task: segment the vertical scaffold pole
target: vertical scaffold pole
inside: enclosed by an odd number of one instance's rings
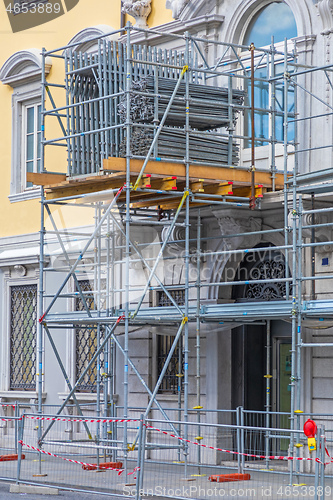
[[[270,433],[269,429],[270,425],[270,416],[271,394],[270,395],[271,387],[271,381],[272,375],[270,374],[271,366],[270,368],[271,362],[271,324],[270,320],[267,320],[266,352],[266,376],[265,374],[266,380],[266,421],[265,444],[266,466],[267,470],[269,467],[269,460],[267,457],[271,454],[269,453],[270,449],[269,444],[270,437]]]
[[[254,55],[255,47],[252,42],[250,46],[251,62],[251,77],[250,75],[251,81],[251,186],[250,207],[253,211],[255,208],[255,91],[254,87],[255,85],[254,70],[255,72],[254,65]]]
[[[189,106],[190,104],[189,85],[191,72],[187,70],[185,77],[185,130],[186,144],[185,159],[186,173],[185,190],[189,192],[189,178],[190,150],[189,146],[190,136]],[[189,196],[187,196],[185,202],[185,276],[185,317],[188,318],[189,304],[189,228],[190,224],[189,215]],[[188,356],[189,348],[188,344],[189,326],[187,320],[184,327],[184,423],[185,421],[184,436],[186,441],[188,438],[188,428],[187,424],[188,418]],[[185,39],[186,45],[185,50],[185,65],[189,68],[189,33],[185,32]],[[188,452],[188,446],[185,445],[184,453],[185,467],[185,478],[187,478]]]
[[[298,238],[297,261],[297,270],[298,292],[298,313],[297,336],[297,382],[296,401],[297,409],[301,414],[301,356],[302,352],[301,348],[302,342],[302,319],[301,315],[302,307],[302,271],[303,273],[302,264],[302,227],[303,223],[302,218],[303,204],[302,197],[300,194],[299,198],[298,207],[299,216],[298,221]],[[298,424],[297,429],[300,430],[300,416],[298,416]]]
[[[284,101],[285,105],[284,106],[283,129],[284,134],[283,138],[284,142],[284,227],[285,245],[288,245],[289,234],[288,217],[288,187],[287,183],[288,179],[287,172],[288,174],[288,108],[287,104],[288,100],[288,88],[289,84],[288,79],[288,63],[287,44],[287,40],[285,40],[284,49],[284,74],[283,81]],[[289,256],[287,248],[285,254],[285,277],[289,279]],[[289,288],[288,284],[286,284],[286,299],[288,300],[290,295]]]
[[[130,170],[131,148],[130,140],[131,136],[130,109],[131,72],[131,47],[130,32],[131,26],[129,22],[127,24],[126,62],[126,188],[125,186],[126,202],[125,231],[126,232],[125,243],[125,322],[124,355],[124,419],[128,419],[128,351],[129,347],[128,343],[129,339],[129,267],[130,245],[130,192],[131,188],[130,183]],[[127,423],[125,420],[124,425],[124,452],[125,474],[127,474],[127,457],[128,453],[127,436]]]
[[[94,289],[96,292],[94,296],[95,310],[97,310],[97,316],[100,317],[101,293],[101,228],[96,232],[95,247],[95,272]],[[99,354],[96,361],[96,366],[97,370],[96,375],[96,389],[97,417],[100,418],[101,412],[101,355]],[[96,227],[99,223],[101,218],[101,210],[100,203],[97,203],[96,210]],[[99,349],[101,341],[101,324],[98,322],[97,329],[97,349]],[[100,423],[97,421],[96,430],[96,441],[98,447],[100,438]],[[97,466],[99,466],[99,449],[97,446]]]
[[[297,148],[298,150],[298,121],[294,120],[294,143],[295,155],[293,175],[293,198],[295,199],[294,203],[297,207],[298,212],[297,219],[298,223],[297,232],[296,262],[297,267],[296,272],[297,304],[297,323],[296,346],[296,382],[295,395],[296,401],[295,405],[296,419],[296,429],[301,430],[301,414],[304,412],[301,409],[301,349],[302,335],[301,330],[302,320],[301,316],[302,304],[302,199],[301,194],[297,200],[297,175],[299,171]],[[297,96],[297,85],[294,85],[294,118],[298,117]],[[296,42],[294,45],[294,53],[295,55],[293,63],[297,62],[296,47]],[[300,454],[300,449],[297,445],[296,450],[297,459]],[[296,461],[297,471],[299,471],[300,467],[299,461]]]
[[[39,314],[41,315],[43,311],[44,297],[44,249],[45,227],[45,214],[44,207],[45,199],[43,186],[41,188],[41,199],[40,203],[41,209],[40,240],[39,280],[39,304],[38,302]],[[41,416],[43,410],[42,407],[43,381],[43,324],[41,320],[39,320],[38,327],[38,358],[37,362],[38,390],[38,414]],[[42,107],[41,120],[41,170],[45,172],[45,91],[46,82],[45,75],[45,47],[42,50],[42,96],[41,103]],[[42,431],[41,420],[38,427],[38,440],[40,440]],[[41,474],[41,453],[39,453],[39,474]]]
[[[292,308],[292,335],[291,358],[291,410],[291,431],[295,430],[295,403],[297,375],[296,370],[296,352],[297,330],[297,304],[296,300],[297,292],[297,254],[297,215],[296,192],[296,175],[294,171],[293,180],[292,218]],[[287,185],[288,147],[288,93],[289,83],[287,41],[285,38],[284,51],[284,166],[285,220],[285,224],[287,227],[288,215],[288,189]],[[295,433],[291,432],[290,441],[290,455],[294,456]],[[290,470],[290,484],[293,484],[294,461],[291,459]],[[288,270],[288,262],[286,258],[286,277]],[[288,231],[285,232],[287,239],[288,237]]]
[[[276,116],[276,84],[274,80],[269,83],[270,91],[270,113],[269,115],[271,127],[271,134],[270,132],[271,140],[270,148],[271,154],[271,163],[272,187],[272,191],[275,191],[276,169],[275,151],[276,147],[276,128],[275,124]],[[270,72],[270,77],[274,79],[275,73],[275,55],[274,36],[272,36],[271,43],[271,49]]]
[[[196,402],[197,418],[198,427],[197,428],[197,439],[200,440],[201,438],[201,430],[200,426],[201,412],[202,407],[201,404],[201,377],[200,354],[200,289],[201,279],[200,274],[201,252],[201,212],[199,208],[197,219],[197,263],[196,261],[197,269],[197,280],[196,284],[197,294],[196,317],[196,386],[197,398]],[[201,451],[201,447],[197,446],[198,474],[200,474]]]
[[[110,416],[110,382],[111,378],[110,371],[110,342],[107,342],[104,348],[104,366],[103,381],[104,403],[104,417],[106,418]],[[105,302],[106,316],[108,317],[110,313],[110,216],[107,219],[107,229],[105,247],[106,245],[106,271],[105,294]],[[103,439],[106,443],[108,437],[111,433],[108,434],[108,423],[103,423]]]

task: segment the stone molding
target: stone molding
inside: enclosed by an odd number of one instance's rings
[[[131,33],[131,43],[144,43],[148,42],[152,45],[159,45],[171,41],[176,44],[177,40],[170,36],[170,34],[177,35],[177,34],[182,35],[186,31],[192,34],[196,34],[202,32],[206,32],[212,30],[219,30],[224,21],[224,16],[215,14],[210,14],[187,20],[177,20],[158,26],[151,31],[140,31]],[[179,47],[184,47],[184,42],[183,38],[179,38]],[[119,40],[124,41],[126,37],[122,36]]]
[[[72,45],[76,44],[78,45],[73,47],[75,51],[88,52],[93,52],[96,47],[97,49],[98,39],[95,37],[108,36],[108,40],[116,40],[119,36],[119,32],[115,30],[112,26],[106,25],[98,25],[94,26],[88,27],[75,34],[68,43],[68,45]]]
[[[33,48],[27,50],[19,51],[10,56],[3,65],[0,70],[0,81],[4,84],[11,86],[13,88],[33,82],[41,81],[42,71],[42,57],[40,49]],[[47,56],[45,67],[45,75],[49,74],[52,64],[51,59]]]
[[[316,5],[318,9],[323,25],[324,30],[320,33],[326,35],[328,35],[333,32],[333,0],[320,0]]]
[[[241,234],[233,238],[225,239],[224,244],[225,248],[231,250],[245,248],[253,248],[258,242],[258,235],[252,235],[248,237],[243,236],[242,234],[251,232],[260,231],[262,226],[262,218],[250,216],[249,217],[236,215],[232,214],[226,215],[226,211],[213,210],[212,211],[216,218],[221,231],[222,236],[224,235]]]

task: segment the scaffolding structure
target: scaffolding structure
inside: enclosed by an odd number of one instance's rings
[[[43,331],[49,340],[68,386],[68,394],[58,413],[72,400],[82,415],[74,390],[82,383],[89,383],[95,377],[98,415],[112,416],[114,392],[114,353],[117,348],[124,356],[123,388],[123,419],[129,418],[129,367],[135,372],[149,396],[145,418],[154,404],[167,421],[168,416],[158,400],[158,392],[169,363],[178,345],[182,342],[183,372],[179,378],[179,405],[185,425],[189,418],[189,326],[194,324],[196,335],[196,406],[199,427],[201,400],[200,330],[203,323],[235,325],[267,322],[266,427],[270,422],[270,321],[276,319],[290,320],[292,327],[291,370],[291,430],[300,428],[301,393],[301,357],[304,348],[322,345],[302,342],[302,324],[331,324],[333,302],[330,298],[316,299],[315,283],[333,279],[330,273],[318,275],[314,263],[314,249],[333,244],[332,237],[319,242],[316,238],[321,229],[333,227],[333,221],[318,222],[316,216],[333,213],[322,196],[332,193],[332,168],[302,175],[298,165],[310,153],[333,145],[304,146],[306,139],[299,139],[303,123],[326,118],[333,108],[329,102],[307,90],[306,81],[309,75],[323,75],[331,89],[331,66],[319,68],[305,66],[295,51],[286,44],[280,52],[273,44],[266,50],[202,39],[187,33],[183,36],[169,35],[182,50],[163,50],[132,44],[132,37],[139,31],[129,25],[116,33],[122,36],[119,42],[110,42],[108,36],[96,38],[96,51],[91,54],[80,54],[78,44],[43,52],[43,58],[52,57],[64,60],[65,86],[43,80],[42,141],[42,172],[28,174],[28,181],[42,185],[40,255],[38,370],[39,413],[42,413],[43,371]],[[149,387],[129,356],[129,333],[132,327],[176,324],[177,332],[154,388]],[[232,255],[238,264],[248,252],[259,255],[272,250],[271,244],[236,246],[240,237],[250,242],[254,236],[266,243],[273,236],[282,243],[273,247],[283,255],[283,268],[267,270],[265,277],[246,279],[235,274],[227,280],[221,271],[214,283],[201,276],[203,259],[227,261]],[[202,225],[206,207],[235,209],[246,217],[262,211],[266,197],[283,207],[283,218],[279,228],[256,228],[240,233],[233,228],[218,237],[210,236]],[[97,343],[73,386],[53,339],[59,330],[74,330]],[[220,290],[250,285],[255,298],[255,286],[266,287],[268,294],[278,285],[279,293],[273,301],[257,300],[238,302],[210,303],[207,290],[216,287]],[[162,262],[180,259],[184,268],[182,302],[175,300],[176,286],[170,286],[162,271]],[[55,147],[66,148],[68,169],[63,174],[49,171],[47,152]],[[305,116],[299,105],[301,94],[320,102],[324,109],[315,116]],[[266,147],[269,169],[256,165],[256,146]],[[177,233],[183,248],[182,255],[172,256],[167,252]],[[255,90],[264,88],[270,98],[266,106],[255,103]],[[45,132],[51,119],[59,125],[60,135],[46,139]],[[251,152],[250,165],[243,165],[240,152],[247,146]],[[70,223],[65,228],[56,210],[68,210]],[[256,123],[267,124],[269,135],[256,135]],[[125,424],[123,445],[125,462],[130,449]],[[219,238],[223,245],[208,251],[203,245]],[[164,294],[164,307],[157,306],[154,297],[157,291]],[[102,428],[97,440],[107,440],[107,428]],[[277,164],[277,150],[283,150],[283,164]],[[84,289],[81,283],[84,274],[91,284]],[[291,434],[290,453],[294,452],[295,435]],[[48,428],[38,436],[41,444],[47,434]],[[120,342],[118,332],[123,333],[124,343]],[[309,253],[313,264],[306,265]]]

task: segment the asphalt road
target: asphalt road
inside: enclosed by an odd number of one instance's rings
[[[108,495],[95,494],[91,493],[84,493],[80,492],[59,490],[59,495],[47,495],[20,493],[10,493],[10,483],[0,483],[0,500],[53,500],[92,500],[116,498]],[[120,496],[119,499],[123,497]]]

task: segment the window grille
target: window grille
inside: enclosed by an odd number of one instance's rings
[[[172,290],[168,290],[168,292],[174,300],[176,304],[180,306],[185,304],[185,289],[176,289]],[[163,290],[157,292],[157,305],[160,307],[164,307],[173,306],[173,305],[170,299]]]
[[[159,393],[165,393],[178,394],[178,384],[182,391],[183,358],[182,349],[181,345],[182,341],[180,339],[172,356],[163,379],[159,388]],[[162,370],[171,347],[176,336],[166,335],[157,335],[157,347],[158,353],[157,357],[158,375],[159,376]]]
[[[36,374],[36,356],[37,334],[37,285],[28,285],[12,286],[10,291],[11,297],[11,313],[10,336],[10,390],[36,390],[36,384],[35,380]]]
[[[86,327],[82,327],[75,330],[76,350],[76,372],[75,376],[77,381],[93,357],[97,349],[97,328]],[[97,388],[97,360],[96,360],[86,374],[84,378],[77,387],[77,391],[84,392],[96,392]],[[89,309],[94,310],[95,306],[93,293],[90,280],[81,280],[79,283]],[[81,297],[77,297],[75,301],[75,311],[86,311]],[[101,353],[101,367],[102,365],[103,356]]]

